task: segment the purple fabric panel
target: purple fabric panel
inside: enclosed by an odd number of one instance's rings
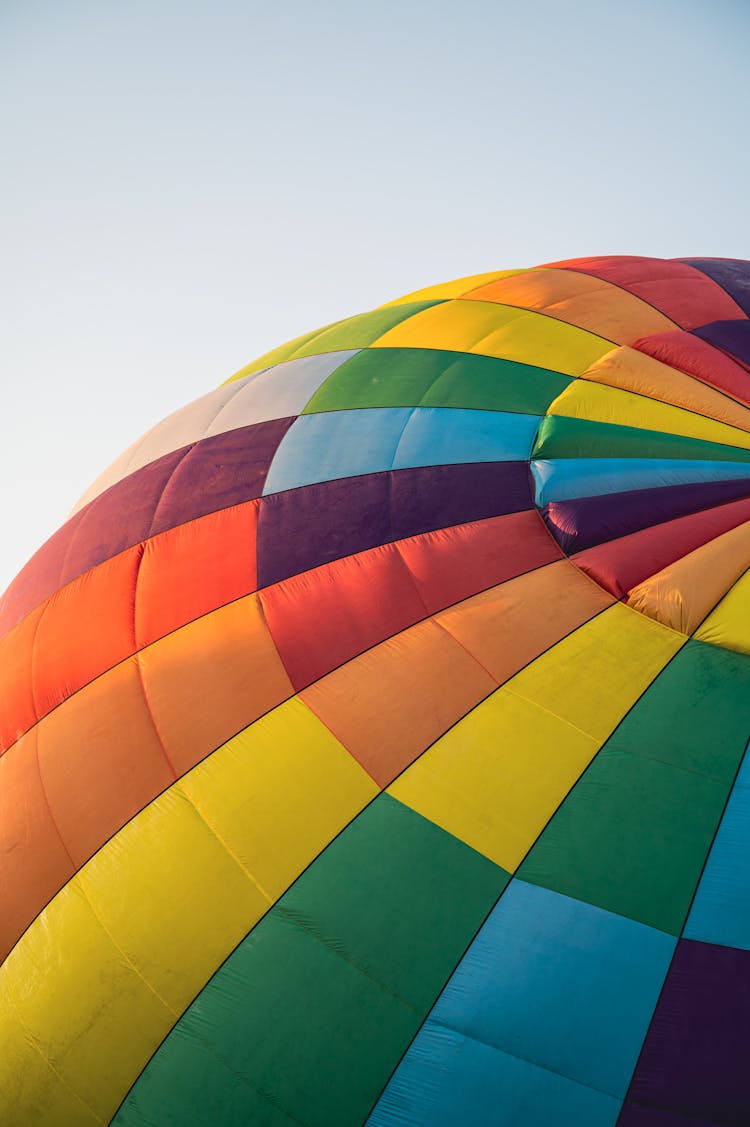
[[[261,496],[271,462],[282,439],[294,421],[294,417],[269,421],[225,432],[205,439],[189,448],[162,493],[153,516],[150,535],[155,535],[204,513],[220,510]]]
[[[699,483],[647,489],[550,503],[542,508],[542,516],[565,552],[571,554],[610,540],[686,515],[750,496],[750,481],[745,480]]]
[[[681,1114],[694,1121],[720,1124],[724,1127],[746,1127],[750,1122],[750,952],[681,939],[631,1083],[627,1102]],[[621,1117],[619,1123],[646,1124],[649,1120]]]
[[[714,281],[731,296],[734,301],[750,316],[750,262],[744,260],[708,259],[685,259],[681,260],[699,270]]]
[[[0,603],[0,634],[7,631],[36,606],[77,576],[150,536],[225,507],[260,497],[267,472],[279,442],[294,420],[290,418],[257,424],[220,434],[163,456],[111,486],[76,514],[44,544],[14,580]]]
[[[724,1127],[715,1120],[708,1120],[676,1113],[666,1110],[638,1105],[633,1103],[626,1103],[623,1108],[618,1118],[616,1127]]]
[[[258,585],[266,586],[331,561],[398,539],[449,526],[533,508],[527,462],[507,462],[413,468],[323,482],[262,498],[257,535]]]
[[[750,365],[750,320],[723,320],[713,322],[693,330],[694,335],[719,348],[744,364]]]

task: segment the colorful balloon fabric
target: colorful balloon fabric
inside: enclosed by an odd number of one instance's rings
[[[0,602],[0,888],[0,1123],[14,1127],[290,1126],[736,1127],[750,1123],[750,763],[750,377],[750,262],[714,259],[592,258],[474,277],[430,288],[292,341],[155,427],[114,463],[15,580]]]

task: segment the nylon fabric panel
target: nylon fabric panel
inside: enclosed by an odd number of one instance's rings
[[[301,335],[269,351],[250,363],[244,366],[225,381],[224,384],[230,384],[254,374],[266,371],[287,361],[304,344],[319,336],[325,329],[317,328]],[[344,322],[343,321],[335,321],[324,328],[328,330]]]
[[[333,560],[396,540],[460,524],[532,509],[528,470],[526,462],[499,463],[419,468],[322,483],[264,498],[260,509],[257,546],[258,581],[264,587]]]
[[[750,482],[741,479],[737,481],[711,481],[689,485],[676,485],[617,493],[615,504],[609,496],[586,497],[550,503],[544,506],[543,516],[561,546],[570,553],[583,551],[588,548],[685,516],[704,513],[709,509],[747,498],[750,493]]]
[[[704,343],[689,335],[671,332],[650,337],[638,342],[638,349],[619,348],[605,355],[588,368],[581,379],[618,388],[714,419],[750,432],[750,416],[746,405],[747,395],[739,394],[742,372],[738,365],[706,346],[707,356],[703,357],[703,363],[690,362],[682,353],[687,348],[691,354]],[[671,366],[675,347],[675,337],[681,341],[679,363]],[[725,377],[720,375],[728,367]]]
[[[625,718],[557,812],[518,872],[524,879],[676,935],[680,933],[750,731],[750,665],[747,660],[691,641],[655,680]]]
[[[563,270],[537,269],[510,278],[496,280],[479,287],[468,295],[472,299],[497,302],[543,313],[621,344],[626,344],[648,332],[664,331],[674,327],[674,323],[656,309],[614,286],[597,281],[586,275]]]
[[[693,1117],[726,1127],[742,1127],[747,1120],[748,1092],[747,1067],[748,1015],[750,1011],[750,952],[683,940],[679,944],[636,1070],[620,1123],[634,1125],[640,1122],[634,1113],[643,1105],[693,1121]]]
[[[747,750],[710,852],[684,931],[685,938],[750,950],[750,854],[748,829],[750,825],[750,760]]]
[[[259,497],[273,453],[292,420],[285,419],[217,436],[147,465],[111,487],[70,519],[33,557],[6,592],[0,604],[0,632],[12,627],[23,615],[67,583],[106,560],[152,536],[216,511]]]
[[[638,351],[676,369],[689,374],[708,385],[719,390],[746,407],[750,401],[746,372],[743,366],[731,357],[712,347],[709,343],[690,333],[657,334],[638,341]]]
[[[438,303],[434,299],[400,304],[396,307],[383,307],[344,320],[323,331],[316,334],[298,347],[293,354],[292,358],[315,355],[320,353],[363,348],[372,344],[391,328]]]
[[[538,421],[537,416],[448,409],[373,409],[305,415],[297,419],[285,436],[271,465],[264,489],[266,495],[327,480],[422,466],[523,460],[529,457]]]
[[[750,275],[746,264],[740,260],[726,260],[711,258],[684,259],[684,261],[708,277],[724,290],[739,307],[739,311],[733,314],[725,312],[715,316],[714,320],[729,319],[745,314],[750,317]],[[702,323],[709,319],[706,315]]]
[[[166,1040],[133,1089],[113,1122],[121,1127],[152,1123],[156,1106],[162,1127],[198,1120],[210,1123],[228,1112],[221,1093],[228,1074],[241,1082],[232,1084],[233,1113],[244,1121],[261,1092],[272,1105],[264,1122],[280,1122],[279,1112],[309,1127],[345,1127],[362,1121],[462,952],[508,880],[506,873],[385,795],[370,806],[326,850],[235,951]],[[305,1036],[312,1014],[321,1035],[315,1043]]]
[[[665,505],[672,495],[667,491],[682,486],[730,485],[735,489],[750,491],[750,466],[744,463],[728,461],[703,461],[663,458],[618,458],[604,459],[583,457],[558,460],[535,460],[530,464],[536,487],[536,501],[538,506],[577,500],[588,502],[590,498],[603,497],[606,505],[613,510],[612,519],[618,519],[621,497],[614,504],[611,495],[651,491],[665,498]],[[698,494],[698,489],[684,490],[687,496]],[[693,511],[704,506],[699,504],[686,511]],[[738,499],[736,492],[726,500]],[[670,515],[684,515],[679,512]]]
[[[0,819],[19,824],[10,808],[30,792],[23,778],[37,755],[42,791],[32,790],[41,809],[29,811],[20,845],[24,852],[0,857],[0,874],[24,872],[25,885],[19,896],[14,932],[2,936],[11,945],[17,937],[18,918],[27,925],[49,898],[49,863],[44,854],[53,828],[59,835],[73,867],[77,869],[124,824],[182,774],[247,725],[294,692],[264,622],[257,597],[252,595],[180,630],[103,674],[52,712],[0,759],[0,778],[8,781],[0,790]],[[62,868],[61,881],[70,874]]]
[[[564,560],[509,581],[466,601],[369,651],[302,692],[302,697],[366,769],[384,786],[466,713],[544,649],[612,602]],[[404,692],[404,685],[412,685],[420,691]],[[527,628],[522,633],[518,628],[522,618]],[[543,601],[554,591],[555,602]]]
[[[750,449],[750,434],[743,430],[670,405],[609,386],[578,379],[570,384],[550,406],[549,413],[553,414],[664,432],[740,448]]]
[[[665,458],[746,462],[750,461],[750,451],[661,432],[582,419],[547,415],[542,422],[534,446],[533,457],[546,459],[586,457],[603,458]]]
[[[627,602],[636,609],[685,634],[693,634],[725,594],[743,574],[750,563],[750,523],[746,523],[717,537],[671,564],[630,591]]]
[[[0,1119],[68,1125],[56,1109],[66,1107],[65,1091],[74,1090],[106,1123],[146,1060],[217,966],[269,907],[270,898],[282,891],[346,823],[377,793],[377,788],[298,700],[282,707],[223,748],[134,819],[55,898],[5,962],[0,975],[5,990],[13,989],[16,1018],[29,1031],[24,1058],[0,1059]],[[45,1099],[41,1106],[28,1101],[36,1091]]]
[[[389,793],[512,872],[517,867],[547,821],[623,714],[682,643],[674,635],[643,630],[644,621],[617,603],[580,627],[511,679],[458,724],[389,787]],[[607,693],[592,693],[593,678],[607,686]]]
[[[613,347],[611,342],[542,315],[488,302],[452,300],[418,314],[392,329],[372,343],[377,347],[429,347],[487,355],[546,368],[572,376],[581,374],[589,364]]]
[[[442,608],[524,571],[547,563],[558,554],[534,513],[524,513],[471,524],[390,544],[359,555],[351,556],[265,589],[260,596],[264,616],[285,667],[297,692],[351,658]]]
[[[619,598],[648,577],[716,537],[750,519],[750,500],[726,503],[705,512],[695,513],[656,525],[577,553],[572,559],[579,568]]]
[[[552,371],[490,357],[432,349],[400,348],[368,348],[359,352],[335,371],[312,397],[303,413],[374,408],[423,406],[502,411],[541,415],[570,381],[568,377]]]
[[[695,632],[696,638],[709,643],[746,654],[750,654],[750,574],[746,570]]]
[[[470,276],[420,289],[386,304],[385,308],[414,300],[435,299],[443,300],[465,296],[479,286],[494,280],[525,273],[526,269],[511,269]]]
[[[433,1022],[429,1018],[367,1121],[368,1127],[446,1127],[485,1127],[490,1122],[496,1127],[516,1127],[520,1124],[551,1123],[567,1127],[614,1127],[621,1104],[614,1098]]]
[[[368,1124],[386,1125],[405,1121],[425,1124],[450,1122],[441,1112],[445,1081],[454,1064],[451,1060],[458,1038],[465,1062],[469,1058],[476,1085],[453,1087],[454,1123],[481,1123],[480,1113],[495,1067],[506,1081],[507,1093],[494,1081],[498,1099],[489,1121],[502,1127],[516,1125],[519,1106],[527,1123],[560,1122],[573,1124],[579,1108],[585,1123],[605,1124],[614,1122],[675,945],[673,940],[659,932],[514,879],[490,915],[437,1002]],[[544,1069],[554,1078],[540,1084],[537,1069]],[[416,1114],[404,1115],[410,1095]],[[436,1121],[429,1117],[437,1109]]]
[[[448,728],[494,689],[495,682],[481,665],[432,620],[426,620],[361,655],[301,692],[300,696],[380,786],[384,787]]]
[[[158,424],[127,450],[98,478],[73,509],[74,513],[119,480],[166,454],[212,436],[259,423],[298,415],[310,397],[325,379],[354,353],[340,352],[278,365],[269,371],[226,384],[187,405]]]
[[[652,304],[677,323],[688,327],[704,323],[707,316],[726,317],[737,316],[737,305],[723,289],[711,282],[690,261],[666,260],[636,256],[617,256],[574,259],[548,265],[571,269],[608,281]]]

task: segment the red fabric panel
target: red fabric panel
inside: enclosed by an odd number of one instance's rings
[[[44,609],[42,605],[34,610],[0,641],[0,698],[3,706],[0,710],[0,752],[6,749],[36,722],[38,716],[33,697],[32,686],[32,664],[31,657],[35,635]]]
[[[267,623],[297,692],[356,655],[435,612],[515,576],[564,556],[535,511],[526,511],[431,532],[341,559],[281,582],[260,593]]]
[[[32,658],[34,699],[38,717],[45,715],[72,692],[95,677],[104,669],[111,668],[135,649],[134,626],[134,600],[141,548],[137,546],[111,559],[55,593],[46,603],[35,638]]]
[[[144,646],[202,615],[256,590],[256,536],[259,501],[252,501],[219,511],[178,526],[148,540],[145,545],[138,583],[136,636],[139,648]]]
[[[750,520],[750,500],[744,499],[675,519],[591,548],[571,556],[571,560],[598,583],[620,599],[640,582],[719,535]]]
[[[679,261],[632,256],[573,259],[545,265],[572,269],[614,284],[654,306],[681,327],[688,329],[716,320],[744,317],[744,312],[722,288],[695,268]]]
[[[399,546],[402,555],[415,578],[423,601],[429,613],[445,608],[489,587],[563,557],[562,550],[547,529],[536,509],[451,527],[426,535],[402,541]]]
[[[414,582],[394,543],[344,558],[289,579],[264,590],[260,596],[266,620],[285,667],[297,691],[376,643],[424,617],[426,612]]]
[[[637,350],[724,392],[740,402],[750,405],[750,382],[745,368],[720,350],[688,332],[675,332],[655,334],[636,341],[633,346]]]

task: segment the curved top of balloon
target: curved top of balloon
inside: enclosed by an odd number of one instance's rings
[[[745,1070],[750,979],[750,770],[743,764],[750,723],[750,263],[721,259],[592,258],[472,277],[428,288],[293,340],[154,427],[110,466],[0,599],[0,1031],[0,1121],[53,1125],[304,1124],[308,1127],[544,1123],[670,1127],[735,1124],[750,1118]]]

